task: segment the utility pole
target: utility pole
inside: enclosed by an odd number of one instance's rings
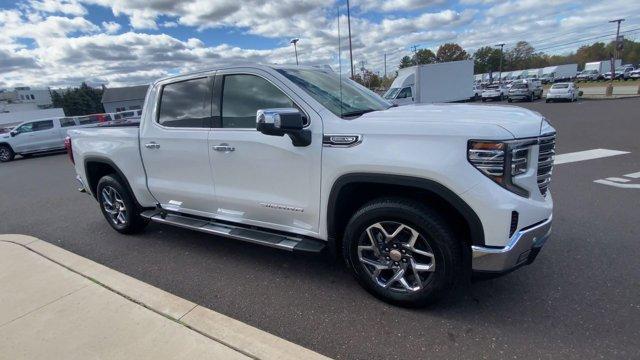
[[[496,46],[500,46],[500,54],[499,71],[499,83],[501,83],[502,64],[503,62],[503,48],[505,44],[506,43],[501,43],[499,44],[494,45]]]
[[[614,53],[613,58],[611,62],[611,71],[612,75],[611,77],[611,81],[612,83],[615,78],[615,61],[618,57],[618,49],[617,51],[618,45],[620,28],[621,22],[625,21],[625,19],[621,18],[622,19],[618,19],[609,21],[609,23],[617,23],[617,29],[616,36],[614,44]]]
[[[384,56],[384,78],[388,77],[387,76],[387,68],[386,63],[387,65],[386,59],[387,61],[387,55],[385,51]]]
[[[350,57],[351,75],[351,79],[354,79],[354,66],[353,62],[352,43],[351,29],[350,22],[350,9],[349,0],[347,0],[347,11],[348,27],[349,47]]]
[[[295,56],[296,60],[296,64],[298,67],[299,63],[298,60],[297,47],[297,43],[299,40],[299,38],[295,38],[291,40],[290,43],[294,45]]]
[[[418,65],[417,52],[418,47],[417,45],[413,45],[411,48],[414,54],[413,61],[414,59],[414,65]]]

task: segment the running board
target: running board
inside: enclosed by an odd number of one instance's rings
[[[215,221],[168,213],[163,217],[158,209],[144,211],[141,216],[157,223],[166,224],[215,235],[231,238],[238,240],[290,251],[313,253],[319,253],[325,248],[325,244],[321,241],[307,238],[280,234],[267,231],[241,227]]]

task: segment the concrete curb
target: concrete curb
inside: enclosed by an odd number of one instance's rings
[[[214,311],[201,306],[92,261],[37,238],[18,234],[0,235],[0,241],[9,242],[20,245],[61,266],[90,280],[107,289],[186,327],[252,358],[259,359],[330,359],[322,355]]]

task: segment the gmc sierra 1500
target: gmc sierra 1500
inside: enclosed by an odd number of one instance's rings
[[[472,270],[476,272],[503,273],[532,262],[551,232],[552,200],[549,188],[554,156],[555,131],[541,115],[518,107],[457,104],[395,107],[372,92],[326,69],[263,65],[222,68],[166,78],[150,85],[139,126],[72,129],[67,144],[83,190],[95,196],[108,223],[121,234],[140,231],[149,220],[291,251],[318,252],[324,250],[343,258],[362,286],[385,301],[406,306],[421,306],[442,297]]]

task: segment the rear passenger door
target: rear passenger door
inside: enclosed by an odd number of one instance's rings
[[[140,150],[147,176],[147,186],[157,201],[167,210],[203,216],[207,216],[214,209],[214,191],[209,159],[208,138],[212,121],[211,105],[213,77],[208,76],[171,79],[156,85],[148,106],[152,107],[144,113],[140,135]]]

